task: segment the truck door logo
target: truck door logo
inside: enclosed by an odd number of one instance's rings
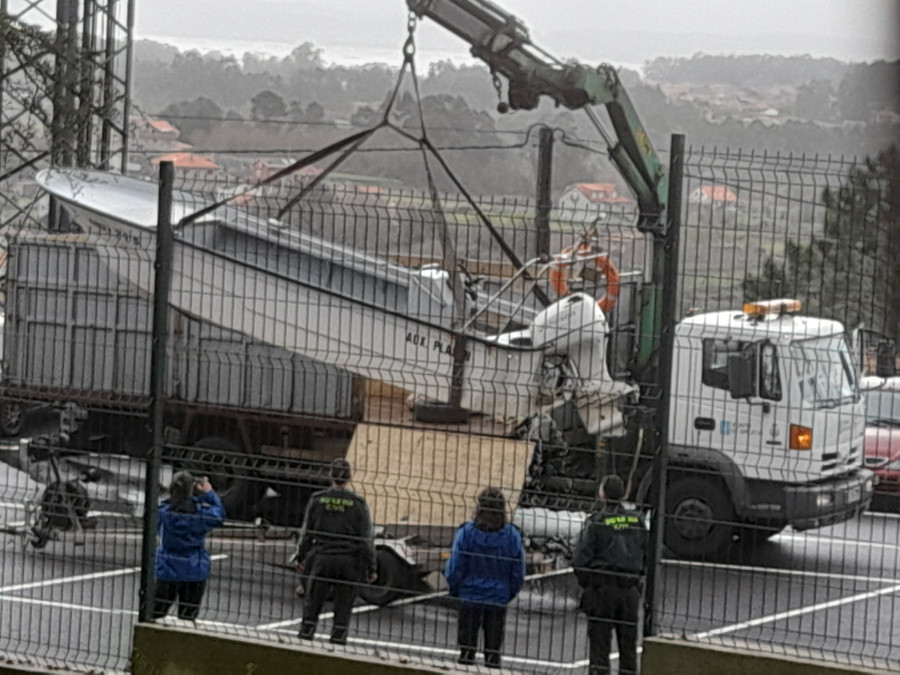
[[[727,420],[722,420],[720,424],[720,433],[723,435],[727,435],[731,434],[732,430],[732,425],[731,421]]]

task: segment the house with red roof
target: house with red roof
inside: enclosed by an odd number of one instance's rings
[[[132,116],[130,120],[132,135],[136,143],[142,147],[161,150],[172,148],[180,136],[180,130],[168,121],[141,116]]]
[[[737,195],[731,189],[726,186],[720,185],[701,185],[690,192],[688,199],[689,204],[696,204],[714,206],[736,206],[738,201]]]
[[[292,158],[259,158],[250,165],[249,172],[249,177],[252,182],[258,182],[269,178],[276,173],[292,165],[296,160]],[[297,170],[284,178],[284,180],[298,183],[315,177],[321,174],[322,170],[314,165],[309,165]]]
[[[619,194],[617,187],[614,183],[578,183],[568,186],[564,191],[558,203],[561,216],[567,218],[606,218],[615,209],[620,208],[632,202],[629,198]]]
[[[150,159],[152,165],[157,165],[165,161],[172,162],[180,175],[187,178],[209,178],[212,173],[216,171],[221,171],[221,167],[212,160],[206,157],[190,152],[171,152]]]

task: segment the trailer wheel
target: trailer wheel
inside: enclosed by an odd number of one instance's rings
[[[251,520],[256,516],[257,504],[266,492],[266,485],[246,475],[239,474],[233,458],[219,455],[215,452],[198,453],[192,464],[191,472],[208,475],[222,502],[228,518],[238,520]],[[236,444],[226,438],[210,436],[202,439],[193,445],[194,449],[216,451],[227,453],[240,454],[241,450]]]
[[[385,606],[404,595],[404,591],[408,587],[405,569],[406,565],[394,553],[380,548],[376,554],[378,579],[373,583],[361,585],[360,597],[367,603],[379,606]]]
[[[41,528],[39,529],[34,529],[31,534],[30,543],[34,549],[39,550],[45,549],[50,540],[51,535],[50,530]]]
[[[728,495],[720,483],[698,478],[680,478],[668,487],[666,502],[666,521],[664,539],[666,546],[679,557],[690,558],[709,558],[721,553],[731,544],[735,531],[735,514]]]
[[[7,437],[19,436],[22,428],[24,416],[24,411],[21,404],[12,400],[5,399],[0,401],[0,435]]]

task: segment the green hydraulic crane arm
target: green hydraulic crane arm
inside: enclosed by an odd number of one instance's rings
[[[470,44],[473,56],[485,62],[493,73],[499,73],[508,80],[509,107],[513,109],[534,109],[543,95],[570,109],[586,108],[608,146],[610,158],[635,195],[639,209],[638,229],[662,235],[665,230],[665,210],[668,188],[666,171],[653,148],[636,111],[614,68],[606,63],[595,69],[579,64],[558,62],[534,45],[521,21],[488,0],[407,0],[410,11],[419,17],[428,17]],[[595,104],[605,105],[615,134],[614,138],[608,134],[589,107]]]

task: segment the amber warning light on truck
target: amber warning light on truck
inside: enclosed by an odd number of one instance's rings
[[[746,315],[755,317],[778,316],[784,314],[794,314],[799,313],[802,309],[802,301],[795,299],[785,299],[777,299],[744,303],[743,307],[743,311]]]

